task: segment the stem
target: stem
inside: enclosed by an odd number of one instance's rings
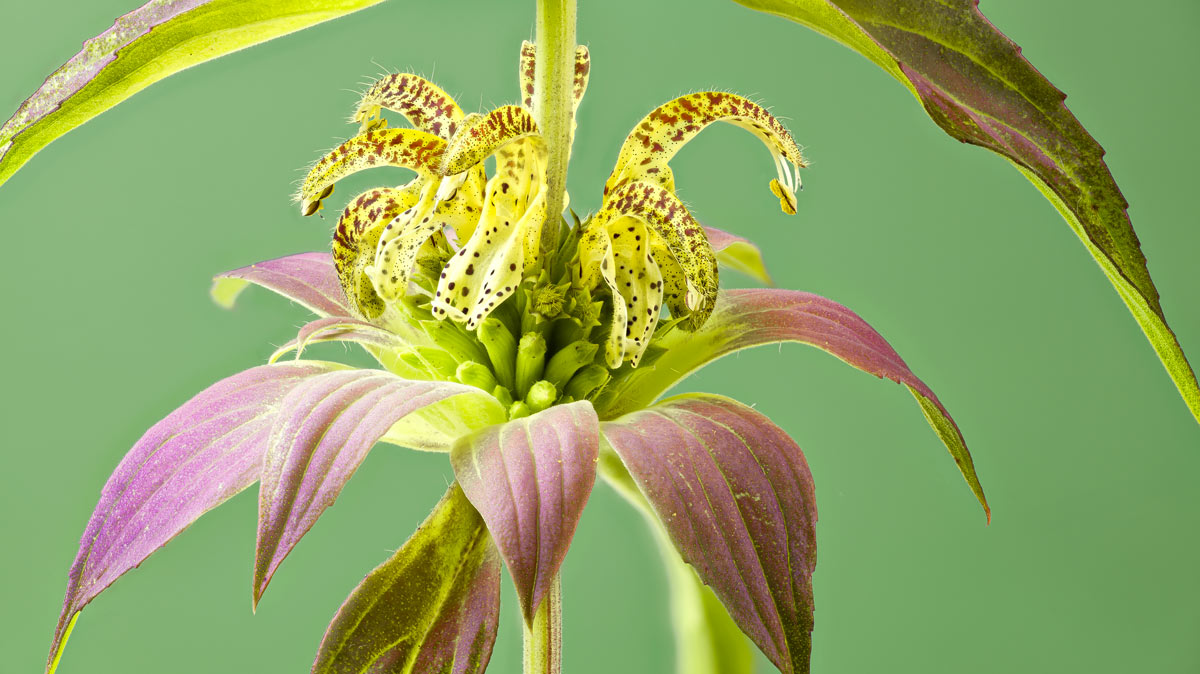
[[[524,674],[561,674],[561,579],[556,577],[534,617],[532,626],[526,625],[524,631]]]
[[[537,0],[536,13],[536,31],[535,96],[533,102],[533,113],[548,149],[546,222],[542,225],[541,248],[544,260],[556,252],[564,200],[573,116],[573,103],[572,98],[576,41],[576,0]]]

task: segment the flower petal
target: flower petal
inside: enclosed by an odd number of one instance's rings
[[[806,165],[798,147],[786,128],[762,106],[736,94],[709,91],[682,96],[655,109],[636,126],[624,143],[617,162],[605,186],[606,195],[631,181],[638,180],[653,181],[674,192],[674,180],[668,164],[681,147],[697,135],[703,128],[716,121],[724,121],[748,130],[761,140],[771,152],[778,174],[770,183],[772,193],[780,199],[782,210],[790,215],[796,212],[795,192],[800,188],[798,169]]]
[[[718,396],[694,394],[675,398],[601,425],[604,436],[618,454],[669,534],[671,541],[704,582],[710,585],[739,626],[784,674],[808,673],[813,617],[812,575],[816,562],[816,503],[812,478],[803,454],[790,437],[764,416],[735,401]]]
[[[410,210],[416,205],[420,197],[419,183],[398,189],[390,188],[373,189],[361,194],[346,207],[338,221],[333,240],[333,257],[341,286],[351,305],[366,318],[377,318],[387,309],[366,270],[375,260],[379,240],[385,229],[393,227],[392,221],[403,212]],[[409,259],[405,272],[412,267],[413,260]]]
[[[258,480],[273,420],[285,395],[303,382],[345,366],[313,361],[298,361],[257,367],[226,378],[195,396],[146,432],[120,463],[102,490],[100,500],[85,529],[75,561],[72,565],[64,603],[49,654],[47,672],[53,672],[80,610],[124,573],[133,568],[207,512]]]
[[[454,99],[438,86],[418,75],[407,73],[395,73],[381,78],[374,83],[362,97],[352,118],[352,122],[361,123],[363,132],[380,126],[382,108],[402,114],[415,128],[448,141],[454,136],[465,115]]]
[[[531,112],[519,106],[507,105],[496,109],[485,115],[472,114],[463,121],[461,132],[454,137],[442,158],[438,172],[444,176],[456,175],[482,162],[508,144],[526,138],[537,138],[540,146],[540,138],[537,125]],[[501,172],[503,167],[498,165],[497,172]]]
[[[258,534],[254,580],[254,600],[256,604],[278,566],[336,497],[378,440],[406,415],[453,396],[469,395],[495,407],[497,418],[504,418],[500,404],[479,389],[449,382],[409,381],[379,370],[348,370],[315,377],[294,389],[280,404],[281,413],[272,430],[271,443],[264,462],[260,489]]]
[[[523,40],[520,56],[519,77],[520,81],[523,107],[532,112],[535,87],[536,47],[534,43]],[[587,47],[580,45],[576,47],[573,86],[573,111],[577,111],[588,86],[590,70],[590,55]]]
[[[622,218],[634,218],[646,224],[654,235],[649,242],[635,241],[634,253],[640,253],[646,245],[659,246],[666,254],[656,254],[655,259],[661,267],[666,286],[666,302],[674,317],[689,317],[682,326],[692,330],[703,324],[711,312],[718,290],[718,271],[716,259],[702,226],[697,223],[688,210],[670,190],[657,184],[639,181],[626,184],[607,196],[603,205],[586,227],[607,227],[616,235]],[[625,234],[638,234],[624,225]]]
[[[932,390],[917,378],[887,341],[860,317],[843,305],[811,293],[771,289],[744,289],[723,291],[712,318],[698,332],[667,335],[661,343],[663,350],[652,366],[616,374],[594,404],[602,418],[612,418],[644,407],[697,369],[727,354],[758,345],[795,341],[820,348],[858,369],[905,385],[917,400],[927,420],[948,449],[962,474],[990,520],[990,511],[962,433]]]
[[[431,180],[446,148],[446,142],[434,135],[415,129],[390,129],[384,128],[366,132],[352,138],[331,151],[314,165],[304,180],[299,195],[302,215],[310,215],[322,208],[322,200],[332,193],[334,183],[347,176],[362,170],[378,166],[393,166],[414,170],[422,180]]]
[[[609,336],[605,344],[605,358],[610,368],[617,369],[627,358],[635,368],[649,343],[660,316],[663,299],[663,277],[658,264],[651,258],[650,237],[644,223],[633,218],[622,218],[608,227],[593,228],[581,237],[579,252],[581,280],[585,287],[595,287],[597,275],[604,280],[613,297],[613,313]]]
[[[313,674],[432,672],[447,674],[482,674],[489,662],[498,626],[500,594],[500,561],[483,520],[457,484],[453,484],[422,525],[392,557],[368,574],[342,605],[327,629],[312,669]]]
[[[754,244],[747,239],[716,228],[705,226],[705,233],[716,255],[719,264],[747,275],[770,287],[774,284],[765,266],[761,250]]]
[[[248,283],[254,283],[302,305],[321,316],[353,317],[354,313],[347,304],[330,253],[312,252],[291,255],[258,263],[219,274],[215,278],[210,292],[215,302],[226,308],[232,308],[240,294]]]
[[[588,401],[552,407],[537,414],[485,429],[460,439],[451,452],[451,463],[464,492],[481,513],[511,573],[528,625],[558,572],[595,481],[599,437],[596,414]]]

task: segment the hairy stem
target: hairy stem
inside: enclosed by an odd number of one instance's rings
[[[563,209],[573,116],[572,94],[576,43],[576,0],[537,0],[536,33],[535,96],[533,102],[533,112],[543,139],[548,145],[547,194],[546,222],[541,231],[541,249],[545,260],[557,250],[560,217]]]
[[[556,577],[535,615],[532,626],[526,625],[524,631],[524,674],[561,674],[561,579]]]

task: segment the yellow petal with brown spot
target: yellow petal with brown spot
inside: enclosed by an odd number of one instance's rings
[[[299,194],[302,214],[311,215],[320,209],[322,200],[330,195],[335,182],[358,171],[378,166],[396,166],[416,171],[420,179],[432,180],[446,148],[446,142],[431,134],[415,129],[388,129],[384,128],[358,135],[334,149],[316,163],[305,178]]]
[[[508,144],[523,139],[535,140],[540,146],[541,142],[536,123],[531,112],[519,106],[507,105],[496,109],[485,115],[470,115],[465,118],[460,130],[453,139],[443,157],[438,173],[444,176],[458,174],[482,162]]]
[[[604,227],[610,231],[616,246],[622,237],[633,237],[634,254],[649,252],[658,260],[668,283],[667,302],[674,317],[689,316],[681,326],[687,329],[697,329],[710,315],[717,295],[718,273],[716,258],[703,230],[680,200],[666,188],[651,182],[630,182],[608,195],[603,206],[589,223],[587,227]],[[627,224],[629,219],[635,219],[646,225],[651,236],[647,236],[632,224]]]
[[[522,99],[522,106],[532,112],[535,87],[536,47],[534,43],[527,41],[523,41],[520,54],[519,75]],[[576,47],[573,86],[573,110],[577,110],[586,91],[588,85],[590,70],[590,55],[587,47],[580,45]]]
[[[402,188],[379,188],[362,193],[347,206],[338,221],[333,240],[333,257],[341,285],[351,305],[368,319],[378,318],[386,308],[365,270],[375,260],[377,244],[383,231],[396,216],[415,205],[419,197],[419,189],[411,184]]]
[[[632,181],[639,180],[655,182],[673,191],[674,187],[668,163],[681,148],[709,124],[719,121],[730,123],[748,130],[761,140],[771,151],[778,177],[770,183],[771,191],[779,197],[784,212],[795,213],[795,193],[800,187],[798,169],[806,165],[798,147],[787,129],[763,107],[744,97],[726,92],[701,92],[680,97],[655,109],[634,128],[623,145],[616,165],[605,185],[605,195]]]
[[[415,128],[449,141],[456,132],[465,115],[454,99],[438,86],[419,76],[409,73],[398,73],[386,76],[376,81],[363,96],[355,110],[352,121],[361,124],[364,132],[379,127],[381,108],[402,114]]]

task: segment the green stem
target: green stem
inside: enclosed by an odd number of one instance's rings
[[[533,102],[533,112],[541,134],[548,148],[546,221],[542,228],[541,248],[544,260],[556,252],[563,208],[572,129],[574,66],[576,43],[576,0],[537,0],[536,15],[536,35],[535,96]]]
[[[561,674],[561,579],[556,577],[534,617],[533,624],[524,626],[524,674]]]

